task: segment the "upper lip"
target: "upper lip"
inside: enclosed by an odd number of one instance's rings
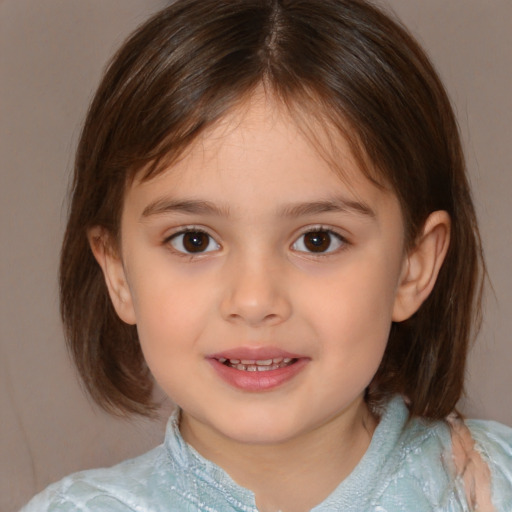
[[[212,359],[222,359],[253,360],[255,361],[260,360],[266,360],[278,358],[284,358],[297,359],[305,357],[298,354],[289,352],[276,347],[264,346],[266,347],[242,347],[244,346],[226,350],[209,355],[207,358]]]

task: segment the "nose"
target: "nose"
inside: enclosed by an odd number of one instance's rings
[[[224,319],[230,322],[244,324],[254,327],[276,325],[286,320],[291,314],[292,309],[284,269],[277,268],[276,264],[266,259],[260,258],[256,259],[254,257],[236,261],[227,268],[223,286],[224,290],[221,305],[221,313]]]

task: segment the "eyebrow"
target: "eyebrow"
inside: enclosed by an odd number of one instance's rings
[[[208,201],[200,200],[184,200],[158,199],[147,206],[143,211],[141,217],[146,218],[150,216],[169,213],[174,213],[203,214],[229,217],[229,209],[217,206],[217,205]]]
[[[279,212],[282,216],[291,217],[295,217],[329,212],[348,213],[353,213],[368,217],[375,218],[376,216],[375,212],[365,203],[361,201],[350,200],[339,197],[328,200],[325,200],[301,203],[284,206]]]
[[[376,217],[375,212],[365,203],[361,201],[349,200],[337,197],[333,199],[298,203],[286,205],[278,210],[278,215],[285,217],[296,217],[319,214],[328,212],[349,213],[356,214],[372,218]],[[191,199],[187,200],[175,200],[166,198],[162,198],[151,203],[143,210],[141,218],[146,218],[151,216],[172,213],[198,214],[225,217],[229,217],[230,213],[229,208],[208,201]]]

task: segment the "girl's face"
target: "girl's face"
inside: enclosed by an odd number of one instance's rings
[[[272,100],[259,96],[217,125],[198,141],[176,165],[147,182],[136,181],[127,192],[122,218],[122,258],[110,279],[120,298],[117,308],[124,321],[137,324],[141,345],[148,364],[160,386],[183,410],[184,424],[205,436],[214,435],[244,443],[270,444],[295,439],[315,429],[338,423],[362,404],[364,391],[376,372],[385,349],[405,263],[403,222],[397,197],[367,181],[356,164],[346,142],[340,138],[338,148],[343,179],[336,174],[286,114]]]

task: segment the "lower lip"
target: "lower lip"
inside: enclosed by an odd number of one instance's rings
[[[306,358],[300,358],[294,363],[284,367],[273,370],[259,371],[248,371],[236,369],[221,363],[216,359],[210,359],[208,360],[214,369],[222,379],[230,385],[241,390],[253,392],[259,392],[268,391],[276,388],[289,381],[304,369],[309,360]]]

